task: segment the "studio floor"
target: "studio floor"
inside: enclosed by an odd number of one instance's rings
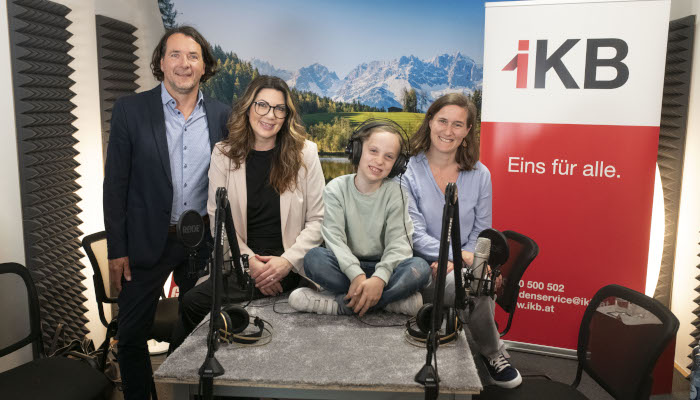
[[[511,351],[511,362],[524,374],[546,374],[554,380],[568,383],[573,381],[576,373],[576,360]],[[684,400],[689,398],[689,381],[679,372],[674,370],[673,389],[671,394],[651,396],[651,400]],[[579,390],[587,397],[592,400],[610,400],[614,399],[584,374]],[[163,384],[157,384],[158,400],[173,400],[171,386]],[[152,362],[155,370],[165,359],[165,355],[152,356]],[[115,389],[111,400],[123,400],[123,395],[119,390]],[[483,374],[483,366],[477,363],[477,366]]]

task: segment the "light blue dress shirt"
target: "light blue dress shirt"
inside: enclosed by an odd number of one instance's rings
[[[441,233],[443,209],[445,202],[445,196],[438,186],[431,171],[427,158],[423,152],[410,159],[406,172],[401,179],[401,183],[406,190],[409,201],[409,213],[414,225],[413,243],[414,251],[429,261],[437,261],[439,249],[439,241]],[[475,247],[478,236],[481,231],[491,227],[492,219],[492,190],[490,172],[481,162],[477,162],[474,169],[470,171],[460,171],[457,179],[460,219],[461,249],[467,251],[474,252]]]
[[[161,95],[162,99],[173,187],[173,198],[171,218],[170,224],[176,224],[184,211],[194,209],[201,215],[207,215],[206,207],[208,192],[208,171],[210,163],[211,153],[208,126],[203,100],[203,95],[200,90],[195,107],[189,118],[185,120],[184,116],[176,107],[176,102],[161,82]]]

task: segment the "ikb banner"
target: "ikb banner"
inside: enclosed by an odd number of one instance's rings
[[[533,344],[575,349],[581,317],[591,296],[604,285],[616,283],[644,292],[649,241],[655,166],[658,142],[670,1],[532,1],[532,2],[486,3],[483,102],[481,136],[481,160],[491,171],[493,187],[493,226],[501,230],[513,230],[534,238],[541,251],[522,279],[518,308],[508,339]],[[505,324],[504,315],[498,314],[499,324]]]

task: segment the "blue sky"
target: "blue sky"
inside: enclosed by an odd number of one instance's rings
[[[177,23],[194,25],[213,45],[217,44],[227,51],[232,51],[245,60],[258,58],[269,62],[278,68],[293,70],[318,62],[337,73],[341,79],[353,68],[363,62],[394,59],[406,55],[414,55],[425,60],[439,54],[460,52],[481,64],[483,57],[484,2],[480,0],[434,0],[430,2],[414,0],[357,0],[353,1],[339,0],[247,0],[172,0],[179,13]]]

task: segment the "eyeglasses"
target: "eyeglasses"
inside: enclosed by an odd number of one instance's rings
[[[274,107],[264,101],[258,101],[253,103],[254,105],[254,109],[257,114],[261,116],[265,116],[269,113],[272,108],[273,114],[276,118],[281,119],[286,117],[288,110],[286,106],[282,105],[278,105]]]

